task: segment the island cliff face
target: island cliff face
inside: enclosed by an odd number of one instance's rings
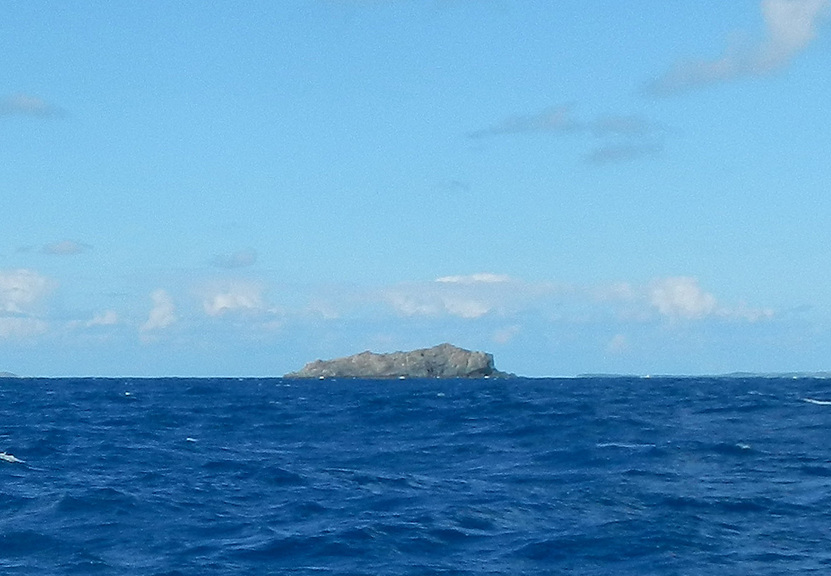
[[[464,378],[507,377],[511,375],[495,370],[492,354],[466,350],[446,343],[427,349],[420,349],[408,352],[397,352],[386,354],[379,354],[367,351],[353,356],[324,361],[318,360],[309,363],[300,371],[286,374],[286,378],[392,378]]]

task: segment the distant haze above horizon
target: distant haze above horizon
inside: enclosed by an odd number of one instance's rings
[[[0,19],[0,184],[3,218],[0,246],[0,369],[26,376],[261,376],[285,374],[315,359],[429,347],[442,342],[493,353],[498,369],[530,377],[587,373],[687,374],[811,372],[831,369],[831,107],[831,0],[704,0],[697,2],[647,2],[456,0],[296,0],[210,5],[190,1],[140,4],[117,1],[88,5],[45,2],[10,3]]]

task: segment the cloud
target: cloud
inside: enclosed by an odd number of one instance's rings
[[[442,299],[442,303],[446,312],[451,315],[466,319],[473,319],[482,317],[492,310],[492,305],[485,302],[469,298],[457,297],[446,297]]]
[[[91,246],[86,244],[80,243],[73,240],[66,240],[56,243],[45,245],[41,248],[41,252],[45,254],[56,255],[76,255],[91,250]]]
[[[0,116],[4,116],[15,115],[33,117],[48,117],[59,116],[63,114],[62,110],[48,103],[40,98],[23,94],[17,94],[0,99]]]
[[[584,156],[586,162],[597,165],[630,161],[646,156],[659,154],[662,149],[660,140],[665,128],[640,115],[606,114],[591,120],[578,120],[571,117],[571,106],[561,106],[554,108],[549,108],[537,114],[526,116],[515,116],[491,127],[473,132],[468,135],[475,138],[508,134],[531,133],[536,132],[589,134],[599,140],[601,144],[597,149]]]
[[[442,276],[429,283],[404,284],[384,289],[381,293],[384,302],[399,314],[405,316],[454,317],[465,319],[477,319],[492,314],[504,315],[507,311],[520,309],[526,300],[537,297],[542,290],[538,287],[518,282],[506,275],[490,273],[476,273],[478,274]],[[551,290],[548,285],[545,290]]]
[[[119,316],[114,310],[107,310],[98,314],[97,314],[85,324],[86,327],[103,326],[109,326],[117,324],[119,321]]]
[[[465,319],[474,319],[482,317],[492,311],[494,305],[486,295],[480,295],[444,288],[435,287],[431,290],[429,286],[400,286],[384,291],[384,299],[398,314],[409,317],[416,316],[438,317],[445,316],[452,316]]]
[[[230,312],[250,311],[259,311],[264,309],[263,296],[262,298],[263,288],[259,283],[235,281],[223,288],[213,291],[202,298],[203,309],[206,314],[213,317],[220,316]]]
[[[211,265],[221,268],[233,269],[251,266],[257,261],[257,253],[252,249],[245,249],[229,254],[216,255],[212,258]]]
[[[582,128],[581,124],[574,121],[571,117],[571,106],[559,106],[546,109],[536,114],[512,116],[493,126],[471,132],[469,136],[473,138],[478,138],[501,135],[528,133],[558,133],[575,131]]]
[[[627,337],[623,334],[619,333],[612,337],[608,343],[606,347],[606,351],[611,354],[621,354],[629,349],[629,342]]]
[[[52,282],[46,277],[32,270],[24,269],[0,271],[0,338],[4,339],[30,337],[46,332],[48,328],[48,323],[37,317],[40,306],[52,288]]]
[[[150,311],[148,319],[140,328],[141,332],[145,333],[160,330],[168,327],[177,321],[175,310],[175,305],[170,295],[164,289],[157,289],[151,295],[153,306]]]
[[[43,298],[49,293],[51,286],[49,279],[32,270],[24,269],[7,271],[0,271],[0,314],[30,315]]]
[[[698,319],[714,314],[717,309],[717,301],[713,295],[702,290],[695,278],[687,277],[671,277],[654,282],[649,291],[649,302],[664,316],[672,318]]]
[[[437,278],[434,282],[449,284],[473,284],[482,283],[486,284],[503,283],[511,281],[510,277],[506,275],[487,273],[479,273],[475,274],[469,275],[446,276]]]
[[[504,345],[513,340],[515,336],[521,332],[521,326],[517,325],[511,325],[497,330],[493,332],[491,338],[495,343]]]
[[[25,338],[34,336],[45,333],[48,329],[48,325],[45,321],[36,318],[18,317],[0,317],[0,338],[6,339],[19,338]]]
[[[712,294],[702,289],[696,278],[684,276],[658,278],[647,285],[638,286],[623,282],[603,287],[594,288],[587,291],[597,303],[610,306],[618,320],[630,322],[651,322],[657,316],[674,322],[683,321],[695,321],[716,318],[727,320],[755,322],[775,317],[773,309],[752,307],[744,303],[733,306],[723,304]]]
[[[831,0],[762,0],[761,9],[766,29],[764,38],[756,44],[729,47],[724,54],[714,60],[684,60],[646,87],[649,93],[664,96],[744,77],[762,76],[787,67],[795,57],[807,48],[816,36],[819,25],[831,5]]]

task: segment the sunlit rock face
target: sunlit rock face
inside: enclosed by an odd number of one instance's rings
[[[287,374],[286,378],[468,378],[505,377],[510,376],[495,369],[492,355],[487,353],[467,350],[446,343],[431,348],[385,354],[379,354],[367,351],[356,355],[330,360],[318,360],[309,363],[300,371]]]

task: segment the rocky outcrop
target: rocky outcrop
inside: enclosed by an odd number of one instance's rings
[[[15,374],[8,372],[0,372],[0,378],[17,378],[19,377]]]
[[[352,356],[330,360],[318,360],[309,363],[300,371],[286,374],[285,378],[376,378],[380,379],[401,378],[466,378],[507,377],[512,375],[497,371],[494,367],[493,356],[487,353],[466,350],[446,343],[427,349],[420,349],[408,352],[397,352],[386,354],[379,354],[368,351]]]

